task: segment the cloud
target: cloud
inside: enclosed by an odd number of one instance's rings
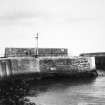
[[[94,51],[98,49],[103,49],[104,51],[104,46],[101,44],[99,44],[103,42],[103,45],[104,45],[105,25],[105,9],[104,5],[103,0],[0,0],[0,38],[3,44],[0,45],[0,47],[3,46],[24,46],[33,45],[32,40],[30,37],[34,34],[33,33],[39,32],[40,34],[39,42],[42,47],[46,46],[51,47],[62,47],[62,46],[70,48],[70,52],[73,49],[76,53],[78,48],[80,52],[81,51],[85,51],[87,50],[92,51],[94,48],[93,52]],[[76,42],[75,44],[74,46],[74,42]],[[97,42],[98,39],[98,44]]]
[[[91,1],[87,0],[67,0],[8,0],[10,1],[6,0],[4,1],[0,1],[0,25],[6,24],[7,25],[24,23],[27,24],[27,23],[34,24],[39,22],[39,23],[43,22],[42,23],[54,24],[52,23],[60,24],[64,23],[65,24],[70,24],[74,22],[87,21],[94,21],[103,20],[105,16],[104,11],[104,6],[102,0],[101,1],[101,2],[97,0],[96,1],[92,0]]]
[[[35,5],[36,5],[35,1],[36,3],[36,0],[6,0],[4,1],[0,0],[0,19],[3,20],[10,20],[10,21],[14,20],[18,20],[22,18],[22,19],[25,18],[31,18],[36,17],[37,13],[36,14],[37,11]]]
[[[3,21],[3,20],[10,21],[17,21],[27,19],[25,20],[32,19],[38,19],[38,18],[44,21],[52,21],[59,22],[59,20],[63,22],[70,21],[76,21],[92,19],[103,17],[104,14],[103,11],[104,8],[102,2],[100,2],[97,0],[96,1],[92,0],[91,1],[87,0],[79,0],[81,1],[75,0],[4,0],[6,1],[1,0],[0,3],[0,20]],[[102,1],[104,0],[100,0]]]

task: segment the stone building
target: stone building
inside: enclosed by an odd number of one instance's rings
[[[5,57],[29,57],[37,55],[37,50],[34,48],[5,48]],[[62,48],[39,48],[38,51],[38,55],[39,57],[46,56],[68,56],[68,49]]]

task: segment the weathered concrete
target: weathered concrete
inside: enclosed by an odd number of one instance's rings
[[[8,76],[13,75],[20,74],[37,73],[65,73],[77,73],[77,74],[81,72],[85,72],[89,71],[90,72],[96,68],[93,68],[93,65],[91,65],[92,60],[91,58],[81,57],[72,58],[66,57],[41,57],[37,58],[31,57],[12,57],[10,58],[1,58],[0,61],[0,77]]]
[[[19,58],[15,57],[13,58],[4,58],[0,59],[0,76],[2,77],[11,75],[20,74],[30,73],[33,72],[34,73],[35,72],[39,72],[39,59],[38,59],[31,57],[24,57],[26,58],[22,57],[21,58],[17,57]]]
[[[29,73],[34,72],[32,73],[39,72],[40,72],[39,67],[39,59],[38,59],[31,57],[26,58],[28,57],[24,58],[19,58],[17,59],[18,58],[14,59],[11,60],[12,72],[14,74],[25,73]]]

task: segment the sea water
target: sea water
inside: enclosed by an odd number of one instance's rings
[[[99,76],[100,77],[92,78],[83,78],[75,79],[71,78],[55,79],[51,79],[37,80],[33,78],[30,78],[26,80],[20,80],[22,79],[4,81],[0,82],[0,105],[105,105],[105,77]]]

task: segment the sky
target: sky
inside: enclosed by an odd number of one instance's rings
[[[70,54],[77,55],[81,53],[94,52],[105,52],[105,40],[104,42],[105,36],[105,0],[0,0],[0,55],[3,55],[5,46],[6,47],[36,47],[36,41],[34,37],[35,37],[37,32],[39,33],[39,47],[44,48],[68,48]]]

